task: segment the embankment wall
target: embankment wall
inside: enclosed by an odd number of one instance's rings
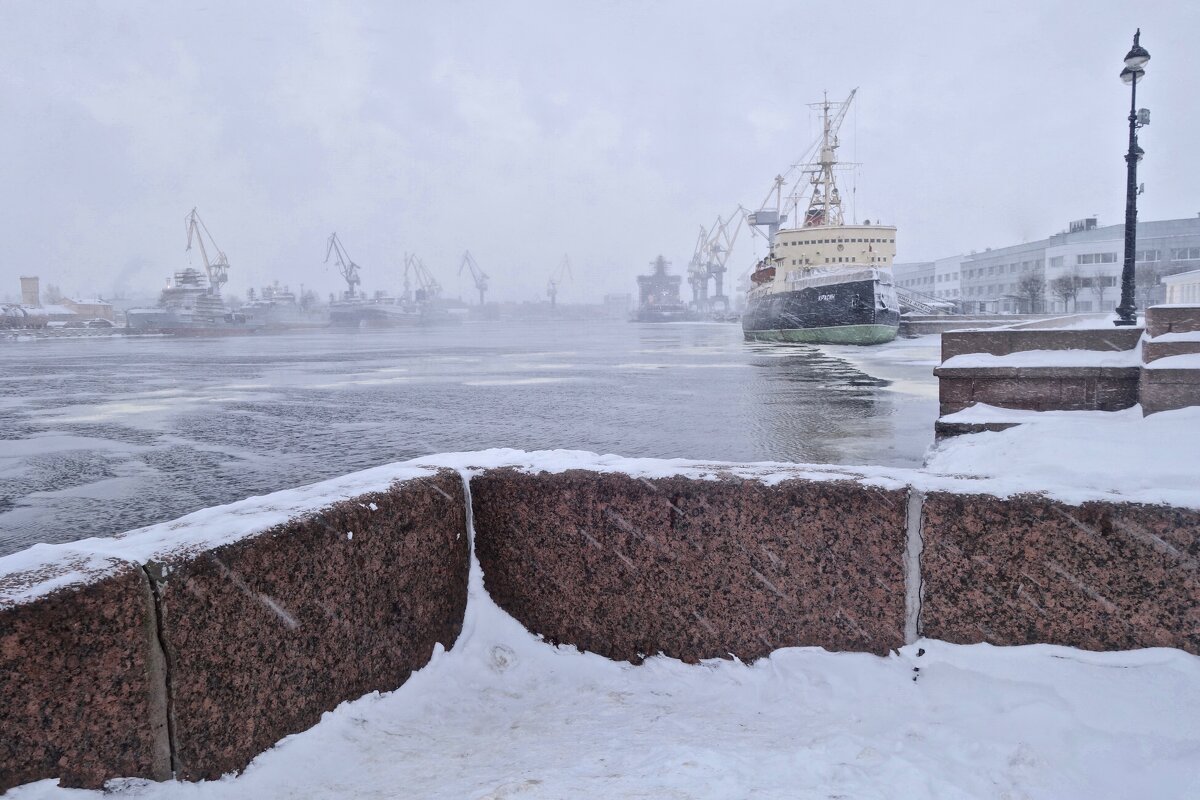
[[[347,497],[335,486],[298,499],[287,493],[238,504],[188,520],[131,534],[128,538],[35,549],[0,560],[0,791],[33,780],[58,777],[65,786],[97,787],[114,777],[205,779],[236,771],[284,736],[312,727],[324,712],[373,690],[393,690],[430,659],[436,643],[451,647],[460,631],[465,608],[469,557],[465,493],[461,477],[451,470],[405,470],[407,478]],[[87,550],[89,545],[114,551],[114,556]],[[251,531],[230,536],[249,519]],[[4,574],[5,562],[21,566]],[[259,520],[283,518],[259,528]]]
[[[235,771],[284,736],[305,729],[341,701],[399,686],[429,659],[436,642],[451,647],[461,629],[469,568],[467,510],[474,514],[474,543],[489,594],[531,633],[632,663],[659,652],[688,661],[732,655],[748,661],[788,645],[883,653],[922,636],[963,643],[1024,644],[1043,642],[1105,650],[1167,645],[1200,654],[1200,512],[1188,508],[1103,500],[1072,502],[928,475],[920,471],[624,460],[578,454],[569,459],[503,451],[397,465],[330,485],[256,499],[111,540],[38,548],[0,560],[0,789],[48,776],[76,786],[98,786],[111,777],[204,779]],[[446,465],[470,470],[469,497],[460,475]]]

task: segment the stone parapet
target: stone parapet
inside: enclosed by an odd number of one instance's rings
[[[1146,326],[1148,334],[1153,338],[1168,333],[1187,333],[1200,331],[1200,305],[1162,305],[1149,307],[1146,312]]]
[[[1010,497],[934,493],[925,497],[921,530],[923,544],[921,567],[924,595],[921,610],[921,631],[924,636],[959,643],[987,642],[998,645],[1049,643],[1099,650],[1163,646],[1200,653],[1200,512],[1171,507],[1093,502],[1074,507],[1035,496]]]
[[[509,469],[489,471],[472,479],[477,552],[490,596],[537,635],[633,663],[658,652],[688,661],[732,655],[750,661],[783,646],[809,646],[883,653],[904,643],[906,493],[843,482],[789,480],[770,486],[754,480],[639,479],[620,474],[583,471],[530,474]]]
[[[942,334],[941,353],[943,361],[959,355],[982,353],[997,356],[1036,350],[1061,350],[1122,351],[1135,349],[1142,334],[1142,329],[1134,327],[1112,328],[991,330],[948,331]]]
[[[1200,405],[1200,368],[1180,368],[1148,367],[1141,371],[1139,385],[1139,395],[1144,415],[1155,413]]]
[[[1118,410],[1134,406],[1138,401],[1139,367],[938,367],[933,372],[939,379],[940,414],[944,416],[978,403],[1004,408],[1031,410]]]
[[[443,463],[476,463],[470,485],[476,550],[487,590],[500,606],[545,639],[635,663],[657,652],[689,661],[733,656],[749,661],[789,645],[884,654],[919,637],[1009,645],[1051,643],[1100,650],[1166,646],[1200,655],[1200,510],[1114,501],[1073,504],[1036,495],[987,494],[1013,486],[916,470],[645,461],[561,453],[512,465],[526,454],[498,452],[444,458]],[[203,779],[235,771],[288,734],[306,729],[337,704],[376,690],[394,690],[429,659],[437,643],[452,646],[464,622],[469,566],[468,495],[457,472],[410,464],[235,504],[115,539],[36,548],[0,560],[0,789],[54,776],[70,786],[97,787],[114,777]]]
[[[365,494],[201,555],[152,563],[169,668],[176,774],[184,780],[213,779],[245,767],[253,757],[287,735],[312,726],[339,703],[370,692],[394,690],[429,660],[436,642],[449,646],[457,639],[465,607],[468,549],[462,480],[447,471],[435,478],[401,483],[386,492]]]
[[[1142,349],[1142,362],[1148,364],[1163,358],[1180,355],[1187,355],[1200,354],[1200,339],[1193,341],[1158,340],[1151,338],[1143,342]]]
[[[171,776],[164,671],[149,580],[139,565],[114,559],[85,565],[65,561],[34,573],[18,573],[0,577],[0,589],[9,589],[50,580],[72,580],[72,585],[23,602],[0,602],[0,792],[25,782],[59,777],[63,786],[98,787],[108,778],[124,776],[161,780]]]
[[[310,488],[292,514],[277,511],[297,506],[296,492],[257,498],[117,539],[48,547],[4,559],[35,566],[0,573],[0,791],[31,780],[58,777],[64,785],[97,788],[114,777],[211,779],[240,769],[280,739],[314,725],[325,711],[371,691],[393,691],[429,660],[436,643],[451,647],[462,628],[470,557],[464,485],[456,471],[412,469],[385,488],[322,504],[322,495],[346,497],[337,482]],[[255,530],[256,519],[284,518]],[[105,558],[103,551],[127,553],[125,558]]]

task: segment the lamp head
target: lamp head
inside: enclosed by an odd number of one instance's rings
[[[1135,34],[1133,46],[1125,58],[1124,62],[1127,68],[1134,70],[1141,70],[1150,59],[1150,55],[1147,50],[1140,45],[1140,27]]]
[[[1145,71],[1141,69],[1133,69],[1127,66],[1120,74],[1120,79],[1127,85],[1138,83],[1145,78]]]

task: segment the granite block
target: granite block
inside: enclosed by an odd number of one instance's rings
[[[923,553],[921,558],[924,593],[920,619],[921,635],[958,643],[988,642],[999,645],[1050,643],[1096,650],[1111,650],[1163,646],[1200,654],[1200,511],[1161,506],[1094,502],[1073,506],[1036,496],[1001,497],[932,493],[925,497],[922,521]]]
[[[952,331],[942,333],[942,361],[957,355],[983,353],[1000,356],[1032,350],[1074,350],[1115,351],[1130,350],[1134,348],[1142,334],[1142,328],[1114,328],[1088,329],[1047,329]]]
[[[1142,374],[1139,389],[1140,401],[1144,415],[1200,405],[1200,369],[1145,369]]]
[[[435,643],[452,646],[460,630],[465,607],[468,560],[464,491],[458,474],[445,469],[433,477],[396,483],[387,491],[363,495],[295,519],[254,536],[195,555],[152,564],[169,668],[169,692],[176,775],[185,780],[211,779],[239,769],[285,736],[307,729],[338,704],[375,690],[393,690],[430,659]]]
[[[47,778],[58,778],[63,786],[98,788],[109,778],[125,776],[161,780],[170,777],[165,685],[149,580],[139,565],[111,560],[99,575],[82,575],[82,580],[44,595],[13,603],[0,603],[0,794],[16,785]],[[5,575],[5,591],[20,590],[22,581],[39,582],[45,575],[27,576]],[[63,576],[75,569],[69,561],[54,566]]]
[[[1143,363],[1150,363],[1159,359],[1179,355],[1187,355],[1200,353],[1200,342],[1186,341],[1157,341],[1150,339],[1143,343],[1142,354]]]
[[[1180,333],[1200,331],[1200,305],[1165,305],[1149,307],[1146,311],[1147,330],[1152,338],[1167,333]]]
[[[1138,402],[1139,367],[1028,367],[948,368],[940,367],[934,370],[939,379],[940,414],[948,415],[978,402],[1002,408],[1032,410],[1118,410],[1131,407]]]
[[[471,479],[477,550],[490,596],[529,629],[555,643],[570,644],[614,659],[635,662],[659,652],[691,662],[719,656],[753,660],[783,646],[806,646],[884,653],[903,644],[906,490],[888,490],[839,481],[787,480],[773,486],[741,479],[706,480],[682,477],[646,479],[581,470],[532,474],[500,468]]]

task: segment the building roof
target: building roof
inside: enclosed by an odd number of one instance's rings
[[[1170,284],[1183,283],[1198,280],[1200,280],[1200,269],[1177,273],[1170,275],[1162,276],[1161,281],[1164,284]]]

